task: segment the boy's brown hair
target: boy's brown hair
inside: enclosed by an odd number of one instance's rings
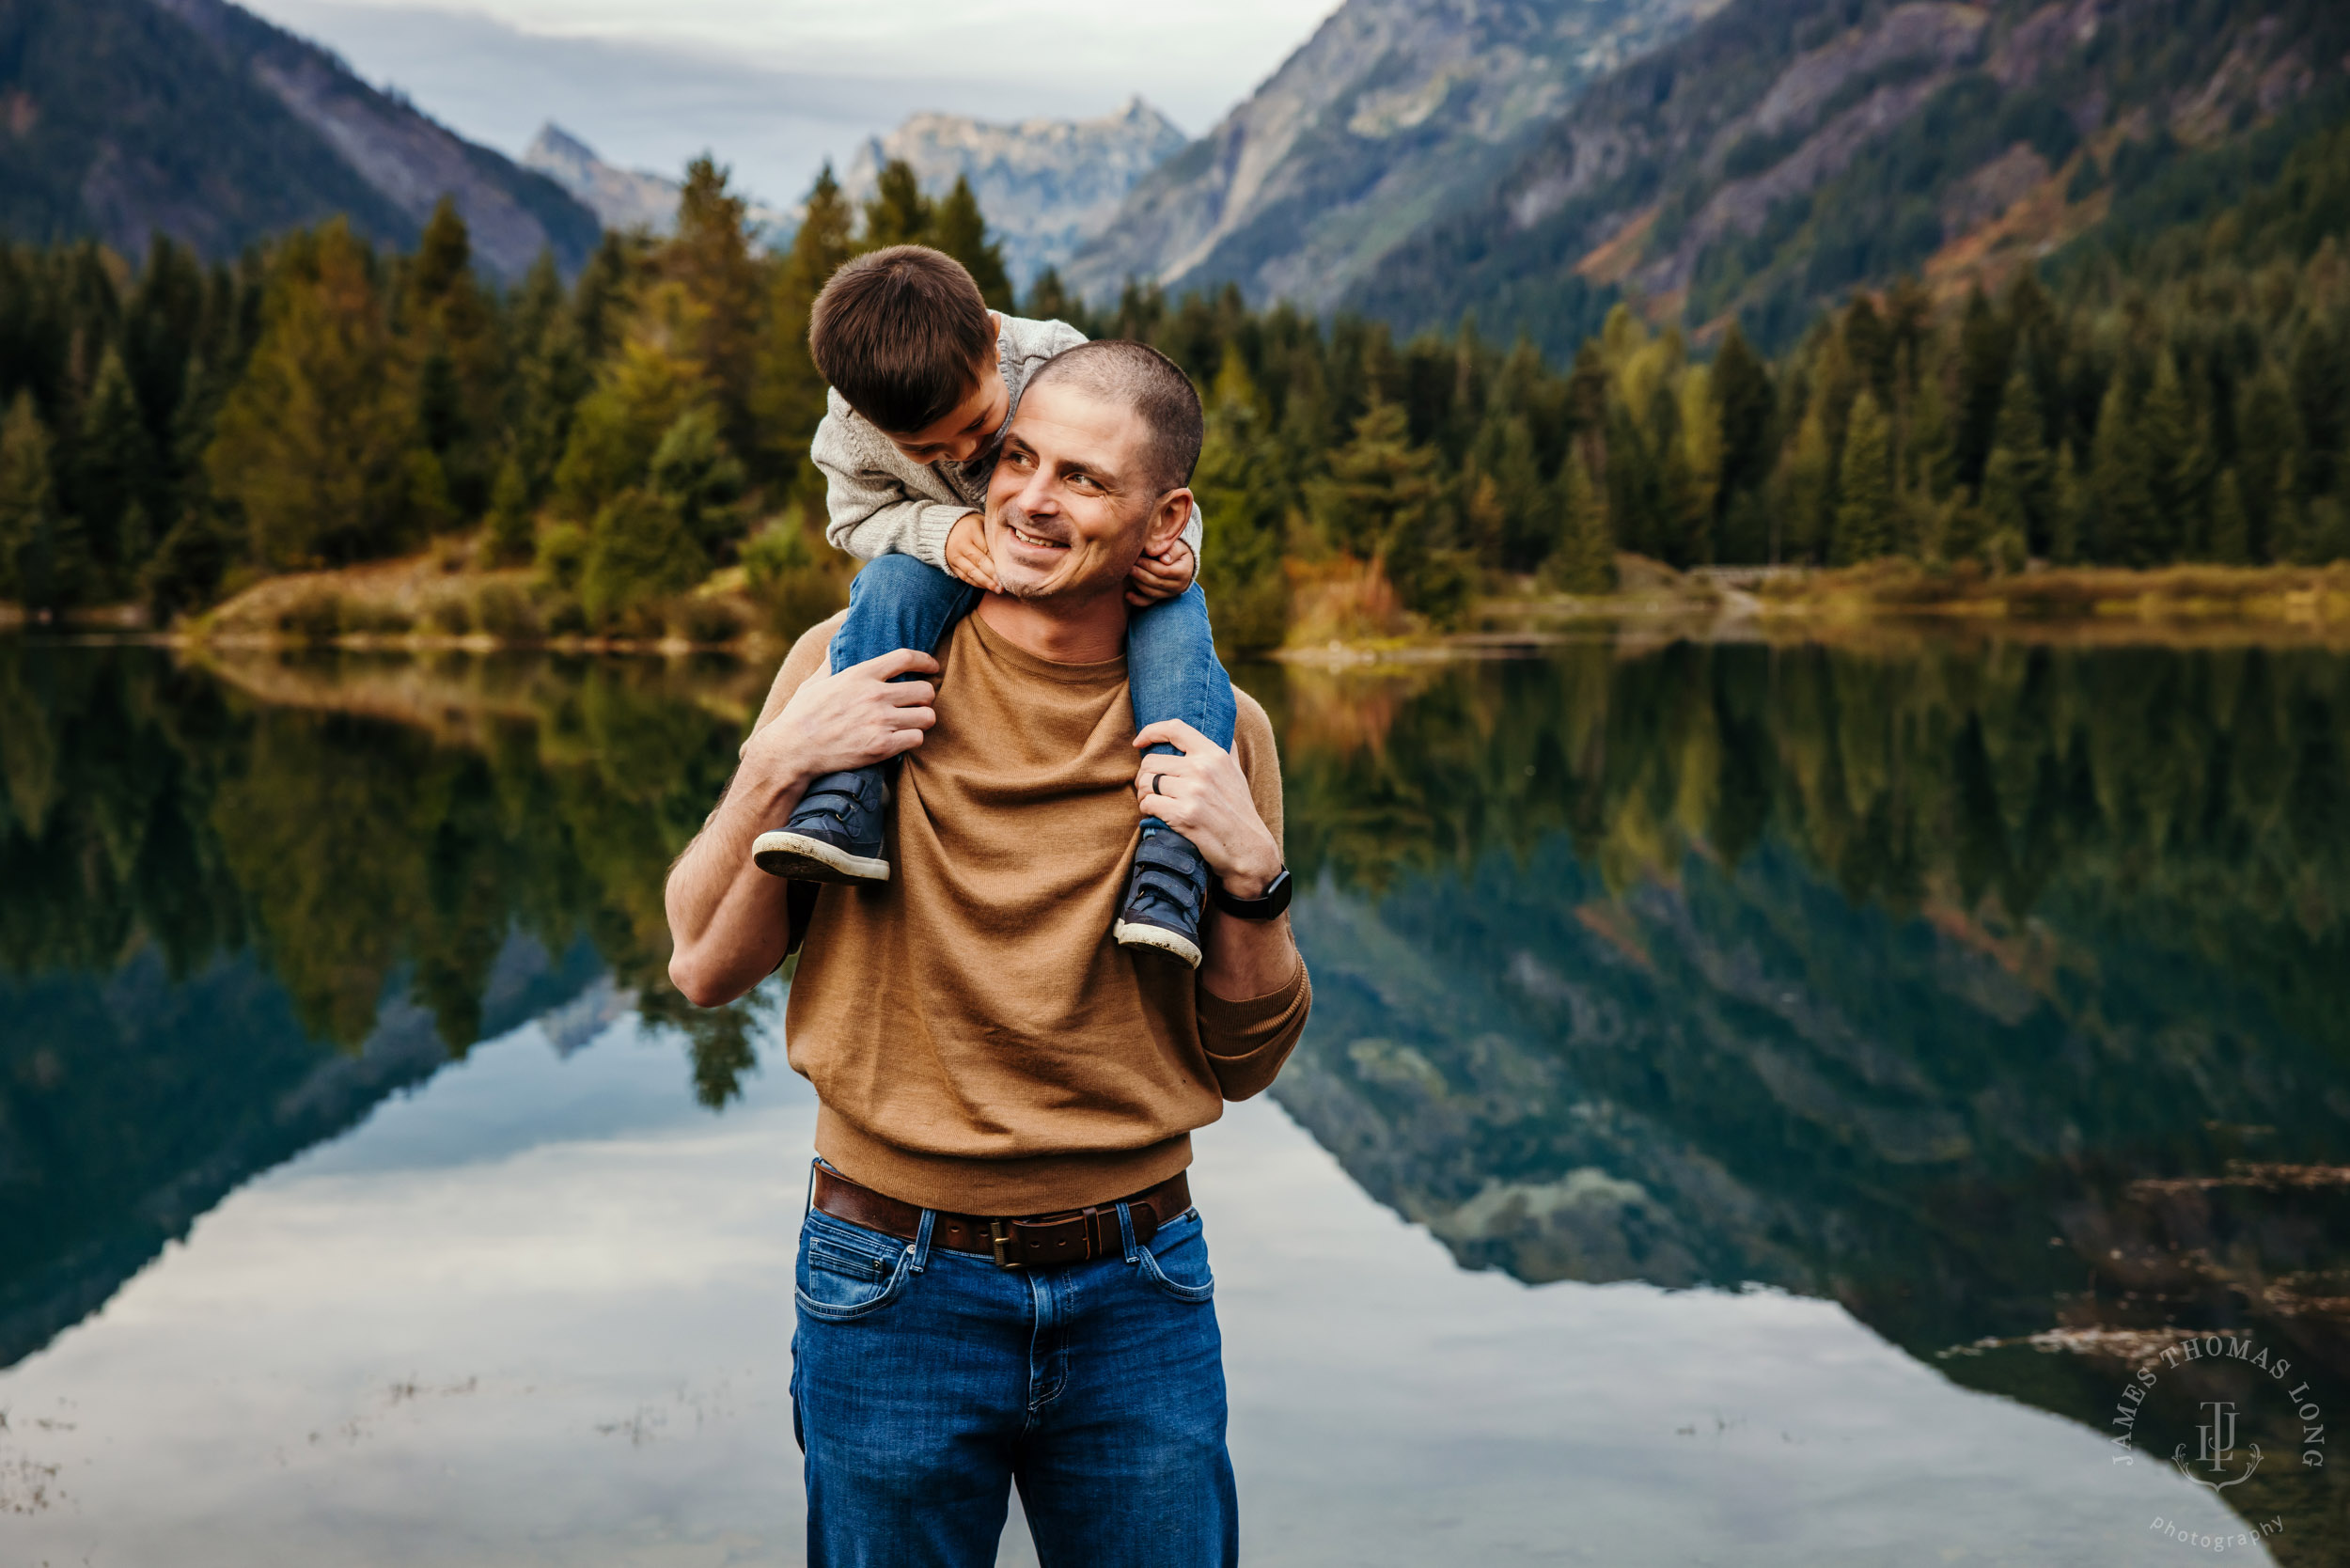
[[[812,305],[809,331],[810,353],[819,371],[856,412],[885,432],[902,436],[923,431],[955,410],[988,370],[995,345],[995,328],[983,297],[968,272],[951,257],[926,246],[899,244],[852,259],[834,274]]]

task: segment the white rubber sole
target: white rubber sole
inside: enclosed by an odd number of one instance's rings
[[[892,874],[887,860],[853,855],[834,846],[802,835],[779,830],[761,834],[753,844],[753,861],[763,872],[793,880],[845,885],[887,882]]]
[[[1204,957],[1198,945],[1177,933],[1163,927],[1146,923],[1132,923],[1120,920],[1114,923],[1113,933],[1115,940],[1121,946],[1151,949],[1167,953],[1181,960],[1196,971],[1200,965]]]

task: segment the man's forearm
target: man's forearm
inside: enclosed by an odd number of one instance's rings
[[[1287,914],[1262,922],[1243,919],[1211,907],[1199,983],[1210,995],[1225,1001],[1244,1001],[1269,995],[1287,985],[1303,963],[1295,949]]]
[[[806,777],[745,763],[703,828],[671,870],[665,898],[673,939],[669,976],[682,993],[697,1007],[716,1006],[747,993],[780,963],[790,941],[786,881],[757,870],[750,856],[757,836],[786,822],[806,789]]]

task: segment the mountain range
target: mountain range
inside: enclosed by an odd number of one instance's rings
[[[582,262],[600,233],[595,214],[553,181],[448,131],[397,96],[368,86],[332,55],[223,0],[13,0],[0,11],[0,230],[21,240],[52,241],[89,234],[135,256],[159,230],[221,258],[278,231],[342,212],[359,231],[390,244],[410,245],[444,194],[467,221],[477,257],[494,273],[516,277],[546,250],[568,268]]]
[[[1183,131],[1137,96],[1116,114],[1087,120],[1030,119],[1009,125],[935,112],[914,116],[886,136],[868,138],[852,161],[842,181],[845,194],[858,202],[873,194],[882,165],[894,159],[908,163],[931,196],[941,195],[960,177],[967,179],[1002,249],[1011,280],[1023,290],[1045,267],[1063,267],[1083,243],[1104,231],[1136,184],[1189,143]]]
[[[1502,174],[1514,151],[1570,104],[1584,84],[1676,37],[1721,0],[1349,0],[1246,102],[1137,186],[1109,227],[1071,260],[1067,281],[1089,299],[1112,297],[1130,276],[1180,290],[1236,281],[1253,301],[1285,298],[1318,309],[1331,305],[1391,248]]]
[[[1751,337],[1784,347],[1826,302],[1912,272],[1945,298],[2006,277],[2104,225],[2179,222],[2222,202],[2261,137],[2278,144],[2349,99],[2350,8],[2327,0],[1544,0],[1505,8],[1458,0],[1349,0],[1246,103],[1138,184],[1111,223],[1064,270],[1076,291],[1105,304],[1131,279],[1183,292],[1236,283],[1250,301],[1356,311],[1408,333],[1449,330],[1471,313],[1488,335],[1527,336],[1555,357],[1571,354],[1621,297],[1702,333],[1739,319]]]
[[[522,166],[548,177],[594,212],[604,227],[615,229],[642,228],[664,237],[674,230],[682,186],[680,180],[646,171],[622,168],[605,162],[584,140],[550,121],[543,126],[520,159]],[[745,215],[761,242],[772,247],[787,246],[799,223],[798,215],[751,198]]]

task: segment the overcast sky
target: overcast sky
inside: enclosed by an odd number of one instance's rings
[[[795,202],[826,155],[845,165],[859,142],[923,108],[1005,118],[1104,115],[1138,92],[1193,134],[1201,133],[1300,45],[1338,0],[1183,0],[1142,7],[1105,0],[242,0],[248,8],[337,51],[370,82],[399,86],[425,110],[470,137],[516,154],[550,118],[581,136],[611,162],[672,173],[705,147],[734,165],[741,183],[774,202]]]

